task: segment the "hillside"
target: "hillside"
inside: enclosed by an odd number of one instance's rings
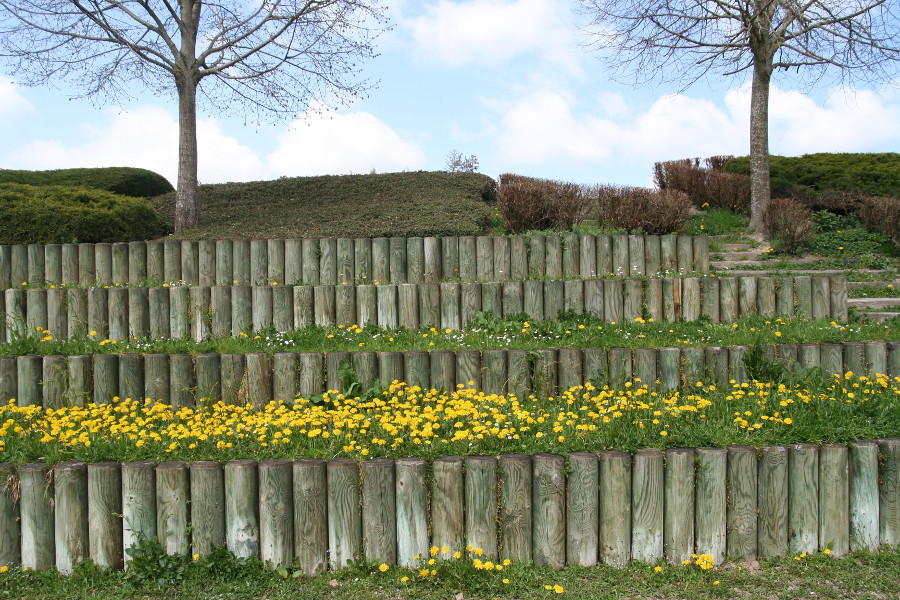
[[[201,185],[199,191],[201,210],[199,227],[177,237],[188,239],[220,239],[364,237],[466,235],[477,235],[489,226],[492,210],[489,205],[494,200],[494,180],[488,176],[470,173],[426,172],[284,178],[271,181]],[[175,193],[171,193],[152,199],[171,231],[174,220]]]

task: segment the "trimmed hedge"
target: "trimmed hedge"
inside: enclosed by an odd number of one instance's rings
[[[598,197],[598,223],[602,226],[625,229],[631,233],[641,231],[650,235],[662,235],[676,233],[683,230],[690,217],[692,205],[690,198],[684,193],[673,189],[657,190],[636,187],[600,186]]]
[[[199,185],[200,219],[199,226],[174,235],[177,239],[221,239],[440,236],[477,235],[489,228],[492,212],[489,205],[495,201],[495,181],[488,176],[475,173],[421,172],[282,178],[271,181]],[[171,232],[174,222],[175,193],[151,199]]]
[[[149,239],[164,233],[158,216],[147,199],[122,196],[106,191],[84,187],[36,186],[11,183],[0,183],[0,244],[111,242]]]
[[[804,192],[814,195],[821,195],[827,192],[853,192],[870,196],[887,196],[900,197],[900,153],[816,153],[798,157],[770,156],[772,197],[794,196]],[[730,159],[725,166],[725,172],[750,175],[750,158],[745,156]],[[812,209],[821,208],[813,205]]]
[[[80,168],[38,171],[10,170],[0,169],[0,183],[13,183],[37,186],[68,186],[85,187],[103,190],[119,195],[137,198],[147,198],[164,194],[174,191],[173,186],[160,174],[144,169],[125,167],[113,167],[109,168]]]
[[[572,183],[535,178],[513,174],[502,174],[499,178],[497,197],[497,207],[506,230],[510,233],[517,234],[532,230],[571,230],[574,224],[584,219],[595,200],[595,191],[591,188]]]

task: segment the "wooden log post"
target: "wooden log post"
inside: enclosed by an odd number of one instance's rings
[[[128,306],[128,336],[133,339],[143,339],[148,337],[150,333],[150,321],[149,288],[127,288]]]
[[[388,276],[380,277],[382,273],[378,272],[379,278],[374,277],[373,250],[373,241],[369,238],[356,238],[354,241],[354,274],[356,283],[370,283],[375,281],[384,282],[388,282]]]
[[[680,388],[683,380],[689,386],[701,380],[699,374],[702,368],[702,351],[697,348],[684,348],[685,354],[684,369],[682,369],[682,348],[658,348],[658,377],[662,390],[674,390]]]
[[[260,462],[258,466],[259,480],[260,558],[265,564],[277,567],[290,564],[293,560],[294,541],[293,488],[293,467],[290,460],[280,459],[267,459]]]
[[[645,247],[645,274],[650,277],[658,276],[660,272],[661,262],[661,252],[660,239],[658,235],[647,235],[644,237]]]
[[[454,236],[446,236],[440,238],[441,250],[441,279],[456,279],[460,277],[459,269],[460,265],[459,238]],[[519,278],[524,279],[524,276]]]
[[[633,375],[635,384],[638,388],[647,386],[651,391],[657,388],[657,381],[658,375],[657,364],[659,351],[655,348],[635,348],[633,352],[634,360],[634,368]]]
[[[110,285],[113,283],[112,278],[112,246],[108,243],[98,243],[94,244],[95,258],[95,279],[99,285]]]
[[[53,469],[54,487],[54,520],[56,567],[61,574],[68,575],[72,573],[76,564],[89,557],[88,506],[88,490],[87,465],[79,461],[65,461],[57,464]]]
[[[286,285],[285,274],[285,241],[282,239],[269,239],[267,242],[267,253],[268,257],[267,272],[267,283]]]
[[[256,408],[262,408],[273,400],[272,359],[268,353],[247,353],[246,358],[247,388],[248,401]]]
[[[365,281],[361,283],[368,283],[376,281],[383,282],[387,282],[392,281],[391,276],[392,274],[390,265],[391,257],[391,241],[387,238],[375,238],[371,240],[372,252],[372,266],[371,281]]]
[[[826,375],[831,376],[835,375],[842,376],[844,372],[843,359],[843,349],[841,344],[837,343],[824,343],[819,344],[820,358],[820,365]]]
[[[0,402],[7,404],[10,400],[18,398],[17,367],[18,357],[0,357]]]
[[[64,285],[79,285],[78,244],[63,244],[61,247],[61,283]],[[9,287],[9,273],[8,262],[4,263],[3,260],[4,252],[0,249],[0,286]],[[143,242],[131,242],[135,244],[144,244]],[[147,247],[144,245],[144,251]]]
[[[753,560],[757,555],[757,517],[757,462],[756,449],[748,446],[729,446],[728,451],[727,480],[728,497],[726,550],[729,557]]]
[[[56,562],[55,540],[54,495],[51,483],[49,467],[42,463],[28,463],[18,467],[19,482],[21,529],[21,555],[22,567],[34,570],[45,570],[54,566]]]
[[[850,522],[849,453],[847,446],[840,444],[822,444],[819,449],[819,550],[828,548],[833,556],[840,557],[849,551]]]
[[[227,462],[224,468],[226,530],[225,535],[227,549],[238,558],[256,557],[260,555],[260,532],[258,464],[256,460],[244,459]]]
[[[875,551],[880,547],[879,524],[879,503],[878,468],[879,448],[876,442],[864,441],[850,444],[850,548],[854,551]]]
[[[190,318],[190,313],[189,288],[185,287],[168,288],[170,292],[170,334],[173,339],[183,339],[187,338],[191,335]]]
[[[532,486],[533,538],[532,543],[533,559],[534,565],[546,565],[561,569],[566,563],[566,489],[565,460],[562,455],[539,453],[532,457]]]
[[[35,336],[40,338],[44,337],[44,330],[47,329],[48,321],[47,290],[43,289],[29,289],[25,291],[25,329],[28,335]],[[62,332],[53,332],[60,336]]]
[[[416,565],[416,554],[423,557],[429,554],[428,511],[428,492],[426,484],[426,462],[419,458],[401,458],[396,461],[396,507],[393,512],[396,516],[397,564],[412,567]]]
[[[773,317],[776,313],[776,279],[769,277],[759,277],[757,283],[757,304],[758,314],[768,317]]]
[[[818,447],[811,444],[795,444],[788,447],[788,495],[789,535],[788,546],[791,553],[812,553],[818,551],[819,491]]]
[[[49,355],[43,357],[41,378],[42,396],[38,403],[45,408],[49,408],[58,409],[65,405],[68,369],[66,363],[66,357],[62,356],[53,356]]]
[[[117,341],[126,341],[129,337],[128,320],[128,289],[124,288],[111,288],[107,290],[108,298],[108,315],[107,315],[109,331],[108,335],[110,340]]]
[[[563,275],[563,259],[562,238],[558,235],[549,235],[545,237],[545,276],[549,279],[560,279]]]
[[[82,287],[90,287],[96,283],[95,266],[95,259],[94,244],[80,243],[78,246],[78,262],[79,266],[78,279],[78,284]],[[16,273],[16,268],[17,264],[15,252],[16,248],[14,245],[12,256],[12,284],[18,284],[25,279]]]
[[[628,323],[632,323],[643,317],[643,281],[639,279],[626,279],[624,282],[624,293],[623,322]]]
[[[200,240],[197,247],[198,251],[198,284],[207,287],[217,285],[216,276],[216,242],[211,240]]]
[[[676,240],[676,250],[678,266],[678,272],[683,273],[689,273],[694,271],[693,248],[693,240],[691,236],[678,236]]]
[[[167,239],[163,241],[163,252],[164,262],[163,279],[168,282],[174,283],[182,280],[181,263],[181,242],[178,240]],[[99,276],[101,269],[100,247],[98,250],[98,259],[97,263],[98,279],[101,283],[105,283]]]
[[[740,313],[739,306],[739,295],[738,288],[739,278],[730,277],[721,279],[719,284],[720,288],[720,322],[725,323],[732,323],[737,320]]]
[[[597,277],[596,258],[597,258],[596,239],[595,235],[586,234],[578,235],[578,246],[579,277],[584,279]]]
[[[321,327],[330,327],[336,325],[335,287],[330,285],[322,285],[313,287],[314,297],[313,305],[315,314],[314,319],[315,325]],[[374,302],[374,294],[370,286],[361,286],[357,290],[357,316],[361,310],[366,310],[374,314],[374,306],[372,305],[361,309],[359,304],[363,299]],[[361,293],[360,291],[363,287],[367,288],[365,292]]]
[[[762,449],[758,467],[758,489],[757,504],[759,513],[758,520],[758,556],[763,557],[785,556],[789,549],[789,481],[788,470],[789,450],[783,446],[769,446]]]
[[[456,379],[455,352],[444,350],[442,351],[432,351],[430,355],[430,379],[432,387],[439,390],[450,391],[455,390]]]
[[[510,279],[511,267],[511,260],[509,238],[504,236],[497,236],[492,237],[493,245],[494,263],[493,270],[495,279],[499,281],[505,281]]]
[[[865,354],[865,345],[861,342],[844,342],[841,344],[842,350],[842,373],[851,372],[858,377],[867,373]]]
[[[314,576],[325,571],[328,565],[327,480],[326,462],[320,459],[301,459],[293,462],[294,530],[294,555],[302,572],[309,576]]]
[[[260,286],[268,284],[268,245],[266,240],[254,239],[250,241],[250,279],[248,283],[253,286]]]
[[[633,477],[632,456],[625,452],[606,450],[599,453],[599,555],[604,564],[620,568],[624,567],[631,560],[632,538],[632,483]],[[642,458],[641,467],[643,477],[645,464]]]
[[[698,320],[702,313],[701,288],[699,278],[689,277],[682,280],[682,320],[690,322]]]
[[[68,325],[66,301],[67,299],[67,291],[63,289],[49,289],[46,291],[47,297],[47,327],[55,339],[64,339],[68,333]]]
[[[389,267],[390,283],[404,283],[408,282],[407,276],[408,266],[408,244],[405,238],[394,237],[389,239]]]
[[[440,327],[444,329],[449,328],[453,330],[457,330],[465,327],[474,319],[475,315],[480,308],[480,286],[474,283],[461,285],[454,282],[442,282],[440,286]]]
[[[352,285],[356,282],[354,259],[354,240],[349,238],[338,238],[336,242],[337,285]]]
[[[371,285],[362,285],[357,287],[356,296],[356,303],[357,307],[356,322],[360,327],[364,327],[369,324],[378,325],[378,290],[379,286]]]
[[[879,443],[880,465],[879,479],[882,483],[879,488],[879,533],[880,543],[888,546],[895,547],[900,543],[900,439],[881,439]]]
[[[112,402],[113,398],[119,395],[119,356],[114,354],[94,354],[93,359],[93,401],[98,404],[107,404]]]
[[[358,462],[351,459],[335,459],[327,462],[328,534],[330,554],[329,559],[331,569],[335,571],[346,567],[350,563],[358,561],[361,557],[363,537],[360,504],[360,479]]]
[[[873,375],[875,374],[888,375],[888,343],[880,341],[870,341],[865,343],[865,357],[868,373]]]
[[[541,279],[545,276],[546,270],[546,238],[542,235],[530,235],[526,237],[528,253],[528,277],[532,279]]]
[[[169,358],[170,374],[169,379],[170,383],[169,398],[170,403],[174,406],[195,406],[195,400],[194,396],[196,391],[193,362],[193,357],[188,354],[170,354]]]
[[[427,391],[431,387],[430,378],[430,364],[429,353],[422,351],[407,351],[403,353],[404,375],[403,380],[410,386],[417,386]]]
[[[698,448],[696,452],[695,525],[695,542],[697,554],[707,554],[711,556],[714,564],[718,565],[724,560],[726,553],[727,504],[726,494],[727,450],[723,448]]]
[[[335,285],[339,283],[337,273],[337,244],[336,239],[331,238],[319,239],[319,282],[324,285]]]
[[[192,554],[203,556],[210,554],[214,549],[226,546],[226,524],[224,469],[220,463],[209,461],[193,461],[189,467],[189,473],[191,497],[190,507]]]
[[[636,560],[647,563],[654,563],[661,560],[664,556],[664,456],[661,451],[654,449],[641,449],[634,454],[633,461],[632,496],[631,500],[632,508],[632,557]]]
[[[302,263],[302,283],[308,285],[316,285],[320,284],[319,250],[319,240],[315,239],[303,239],[301,243]]]
[[[279,285],[273,287],[272,293],[273,309],[273,325],[276,331],[281,332],[287,332],[293,330],[294,313],[293,302],[293,291],[291,287]]]
[[[155,340],[171,338],[170,299],[169,288],[154,287],[148,289],[148,304],[149,312],[148,317],[149,337]],[[230,296],[227,314],[230,316]],[[226,290],[230,293],[230,288],[221,288]],[[228,333],[230,334],[230,323]]]
[[[144,375],[143,355],[133,353],[119,354],[119,361],[118,386],[119,394],[123,399],[142,400],[144,397],[144,390],[145,386]]]
[[[292,286],[303,284],[303,265],[302,242],[300,239],[293,238],[285,240],[285,285]]]
[[[360,462],[362,477],[362,534],[363,552],[367,561],[392,565],[397,563],[398,531],[403,525],[398,518],[395,494],[395,469],[393,459],[377,458]],[[412,557],[410,555],[403,564],[407,564]]]
[[[612,239],[610,235],[606,234],[600,234],[596,236],[596,248],[597,254],[596,263],[598,276],[610,276],[614,275],[613,270],[613,262]]]
[[[144,389],[141,397],[149,399],[167,404],[171,404],[171,371],[169,361],[169,354],[145,354],[143,358],[144,375],[143,379],[144,383]]]
[[[88,290],[73,288],[66,291],[67,317],[67,336],[70,338],[89,334],[88,323]],[[6,325],[5,319],[0,319],[0,327]],[[4,334],[0,332],[0,340],[2,340]]]
[[[199,354],[196,358],[196,380],[197,386],[196,393],[197,401],[212,404],[218,402],[222,399],[222,372],[221,355],[209,353],[207,354]]]
[[[742,317],[752,316],[759,313],[758,306],[758,277],[753,277],[743,276],[739,278],[739,315]]]
[[[189,285],[199,285],[199,264],[198,245],[196,241],[184,240],[181,243],[181,275],[180,280]]]
[[[505,395],[507,390],[507,356],[505,350],[485,350],[482,355],[481,390],[486,394],[490,394]]]
[[[161,543],[168,554],[187,554],[190,548],[189,531],[189,510],[190,492],[189,471],[186,463],[181,461],[172,461],[159,464],[156,468],[156,487],[157,531]]]
[[[489,456],[469,456],[464,458],[465,466],[465,523],[466,527],[465,538],[466,545],[482,549],[484,556],[495,558],[498,554],[497,531],[498,507],[497,492],[497,458]]]
[[[441,288],[439,284],[433,283],[418,284],[417,302],[419,311],[418,316],[418,325],[422,328],[440,327],[442,307],[441,302]]]
[[[670,322],[674,322],[681,321],[683,312],[682,299],[682,280],[674,278],[666,278],[662,280],[663,298],[663,320]]]
[[[396,329],[398,325],[398,309],[397,284],[388,284],[376,286],[376,314],[369,317],[371,321],[376,322],[379,327],[385,329]],[[360,318],[360,323],[362,322],[362,318]]]
[[[147,539],[151,540],[157,537],[156,480],[155,464],[151,461],[124,462],[121,469],[122,545],[126,562],[128,561],[128,550],[138,544],[141,539]]]
[[[646,273],[645,239],[643,235],[628,235],[629,268],[628,277],[643,277]]]
[[[611,389],[618,390],[623,390],[626,382],[631,382],[632,378],[632,352],[630,348],[609,348],[608,353],[609,364],[608,367],[608,382]]]
[[[625,315],[624,300],[624,287],[621,279],[608,279],[603,281],[604,293],[603,301],[605,314],[605,321],[612,323],[621,323]],[[551,316],[545,314],[545,317]]]
[[[272,296],[272,287],[266,285],[252,286],[251,299],[251,316],[253,331],[259,332],[272,326],[272,313],[273,309]]]
[[[709,238],[705,235],[700,236],[693,236],[693,270],[699,273],[708,273],[710,260],[709,255]]]
[[[812,319],[827,319],[831,318],[831,304],[830,279],[827,277],[812,277]]]
[[[298,361],[297,354],[293,352],[280,352],[273,355],[271,360],[272,368],[272,395],[271,399],[277,402],[290,402],[297,398],[297,387]]]
[[[612,236],[612,267],[611,272],[617,277],[628,277],[630,268],[628,241],[628,236],[625,234],[616,234]]]
[[[297,286],[293,288],[293,316],[295,329],[301,329],[313,325],[315,321],[314,304],[314,291],[313,287],[307,286]],[[355,298],[353,310],[355,315]]]
[[[599,545],[599,462],[596,454],[588,452],[574,452],[569,454],[570,474],[566,479],[565,500],[565,564],[587,567],[597,564]]]
[[[562,243],[562,277],[567,278],[578,277],[580,272],[579,263],[580,248],[579,247],[578,235],[573,233],[565,233],[561,235]]]
[[[242,405],[249,402],[249,375],[247,365],[247,355],[241,354],[222,354],[220,357],[221,369],[220,373],[221,397],[222,402],[232,405]]]
[[[229,286],[235,283],[234,268],[234,252],[232,240],[217,240],[215,243],[215,275],[216,273],[215,285],[220,286]],[[245,280],[244,284],[248,283]]]
[[[465,548],[464,491],[463,461],[460,457],[449,456],[435,459],[432,466],[433,476],[431,499],[432,545],[440,549],[447,548],[446,552],[441,551],[440,557],[446,560],[451,558],[456,551],[461,551]]]
[[[415,236],[406,238],[407,248],[407,265],[406,282],[413,283],[423,283],[425,280],[425,254],[424,241],[422,237]]]
[[[14,465],[10,463],[0,463],[0,566],[11,566],[22,563],[21,556],[21,522],[19,500],[19,494],[21,490]]]
[[[690,560],[694,552],[695,538],[695,490],[694,485],[695,453],[693,449],[669,448],[665,453],[664,496],[664,551],[667,562],[676,566]]]

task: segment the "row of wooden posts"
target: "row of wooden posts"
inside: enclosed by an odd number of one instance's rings
[[[727,347],[613,348],[514,350],[488,350],[377,352],[206,354],[113,354],[0,357],[0,403],[15,398],[20,406],[33,405],[52,407],[89,402],[108,402],[114,397],[149,398],[180,406],[193,406],[198,399],[263,406],[273,399],[287,401],[342,388],[340,366],[345,362],[352,366],[359,381],[366,386],[377,380],[387,384],[395,380],[427,388],[454,390],[460,384],[492,394],[555,395],[589,381],[619,389],[634,379],[654,389],[673,389],[699,381],[725,383],[733,379],[740,383],[748,380],[744,359],[750,348],[744,346]],[[900,342],[871,341],[815,344],[787,344],[764,347],[768,357],[781,360],[789,368],[820,368],[826,373],[880,373],[900,378]]]
[[[830,319],[847,321],[847,277],[726,277],[680,278],[538,280],[468,283],[308,286],[227,286],[40,289],[9,289],[4,292],[6,323],[0,323],[0,331],[7,342],[22,334],[47,329],[58,339],[94,332],[95,337],[120,341],[131,338],[165,339],[191,337],[199,341],[212,337],[231,336],[272,327],[281,332],[311,326],[375,325],[388,329],[403,327],[412,329],[432,327],[456,330],[468,327],[480,312],[490,312],[495,316],[526,314],[532,320],[556,318],[560,311],[583,312],[605,322],[631,322],[644,317],[660,321],[694,321],[706,316],[713,322],[730,322],[747,315],[791,316],[800,314],[817,319]]]
[[[27,245],[0,246],[0,288],[20,287],[22,283],[89,286],[135,283],[147,281],[184,282],[190,285],[261,285],[275,282],[292,284],[389,283],[435,283],[445,278],[466,281],[492,281],[509,279],[652,275],[664,273],[706,273],[710,268],[707,236],[664,236],[565,234],[561,235],[365,238],[190,241],[168,240],[122,243]]]
[[[89,558],[103,568],[122,568],[126,550],[141,536],[159,539],[168,553],[204,555],[221,545],[240,557],[256,556],[274,566],[293,563],[310,576],[360,560],[415,567],[429,557],[429,547],[448,548],[438,560],[468,546],[482,549],[484,559],[503,559],[551,566],[607,564],[622,567],[632,560],[679,564],[697,554],[710,554],[716,564],[725,558],[750,559],[829,550],[837,558],[850,550],[871,550],[900,544],[900,439],[837,444],[659,450],[576,452],[566,456],[550,454],[454,457],[438,458],[430,466],[422,458],[356,460],[235,460],[224,465],[213,462],[80,463],[0,465],[0,472],[15,485],[0,486],[0,565],[20,563],[29,569],[55,568],[69,574],[76,563]]]

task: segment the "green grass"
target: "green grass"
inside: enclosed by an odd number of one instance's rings
[[[243,239],[477,235],[489,228],[493,212],[487,202],[493,201],[494,181],[487,176],[473,173],[408,172],[385,174],[283,178],[272,181],[203,185],[199,186],[200,222],[198,227],[174,236],[183,239]],[[174,193],[154,198],[153,202],[172,231],[175,197]]]
[[[900,286],[892,284],[882,285],[875,285],[874,284],[850,288],[847,295],[851,298],[891,298],[900,297]]]
[[[180,583],[161,585],[130,585],[125,573],[101,571],[89,565],[81,565],[72,576],[62,577],[54,572],[20,572],[17,568],[0,576],[0,594],[25,600],[77,599],[106,600],[128,599],[207,600],[235,599],[302,600],[358,600],[374,598],[397,600],[439,600],[526,599],[643,600],[706,600],[734,598],[745,600],[848,600],[881,600],[900,597],[900,552],[895,549],[874,553],[853,553],[839,560],[818,554],[796,559],[792,557],[748,563],[728,563],[703,572],[695,566],[664,566],[658,571],[646,564],[634,564],[622,570],[603,566],[584,568],[572,567],[562,571],[514,564],[503,571],[470,578],[465,569],[441,567],[437,576],[423,578],[415,571],[394,567],[383,573],[371,566],[360,566],[312,578],[285,578],[250,561],[221,560],[211,565],[204,560],[189,564]],[[563,587],[562,595],[544,588],[548,585]]]
[[[900,340],[900,324],[853,323],[842,324],[826,320],[817,321],[799,318],[744,317],[732,323],[713,323],[706,320],[673,323],[659,322],[607,323],[585,315],[563,314],[559,320],[536,321],[516,316],[494,318],[488,313],[481,313],[467,330],[447,330],[436,328],[383,330],[377,327],[312,327],[286,332],[276,332],[272,329],[197,342],[190,339],[109,341],[95,335],[62,340],[46,340],[43,332],[19,336],[11,342],[0,345],[0,355],[68,355],[106,353],[181,353],[320,352],[498,349],[652,347],[809,343],[884,340]]]

